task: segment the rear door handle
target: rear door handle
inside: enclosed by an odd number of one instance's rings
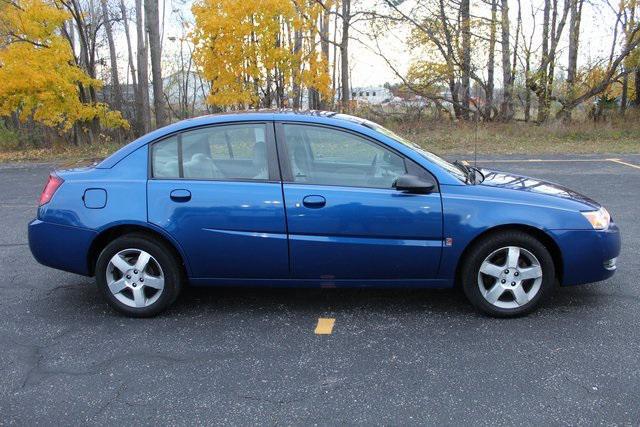
[[[310,208],[320,208],[325,206],[326,204],[326,200],[323,196],[317,195],[309,195],[304,197],[303,202],[304,206]]]
[[[191,193],[189,190],[183,189],[176,189],[171,191],[170,196],[171,199],[176,202],[186,202],[190,200],[191,198]]]

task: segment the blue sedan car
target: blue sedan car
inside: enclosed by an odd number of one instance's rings
[[[187,120],[156,130],[131,143],[92,167],[52,172],[40,198],[37,218],[29,224],[29,244],[35,259],[47,266],[95,278],[99,289],[111,306],[128,316],[155,316],[174,302],[183,286],[219,286],[414,287],[445,288],[460,286],[472,304],[489,315],[503,317],[522,315],[534,309],[556,286],[601,281],[613,275],[620,250],[620,233],[604,206],[569,189],[537,179],[448,162],[370,121],[335,113],[262,112],[208,116]]]

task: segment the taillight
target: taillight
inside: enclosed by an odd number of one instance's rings
[[[47,182],[40,196],[39,201],[39,207],[49,202],[52,198],[54,194],[64,181],[64,180],[53,173],[48,177]]]

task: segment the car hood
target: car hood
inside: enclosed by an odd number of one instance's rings
[[[561,185],[533,178],[500,171],[485,169],[481,169],[484,179],[481,185],[546,195],[579,202],[599,210],[601,205],[588,197]]]

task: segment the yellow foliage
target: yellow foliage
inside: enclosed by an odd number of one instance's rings
[[[599,66],[590,68],[578,73],[578,81],[577,83],[580,88],[580,91],[585,91],[598,84],[604,79],[608,70],[604,67]],[[619,79],[609,84],[599,96],[605,99],[614,99],[621,96],[623,88],[622,79]],[[629,78],[628,80],[627,99],[635,99],[635,87],[633,78]]]
[[[211,82],[212,86],[207,102],[213,105],[224,107],[256,107],[260,105],[261,92],[271,88],[272,84],[277,78],[288,91],[295,84],[313,87],[324,96],[330,96],[330,79],[326,59],[316,51],[315,24],[323,7],[315,2],[284,0],[259,0],[249,1],[227,0],[198,0],[192,8],[195,19],[195,28],[191,36],[195,46],[194,59],[205,79]],[[294,49],[293,33],[299,31],[305,35],[299,50]]]
[[[451,74],[452,70],[447,64],[438,62],[423,60],[415,60],[410,65],[407,75],[407,79],[412,82],[412,86],[419,89],[420,93],[426,94],[429,93],[435,95],[441,91],[443,85]]]
[[[81,69],[74,64],[73,54],[69,44],[58,32],[69,16],[51,1],[43,0],[16,0],[14,3],[0,0],[0,116],[6,116],[16,112],[22,121],[32,118],[36,121],[67,132],[76,122],[87,122],[98,118],[102,125],[109,128],[128,127],[128,123],[124,120],[119,112],[109,110],[108,105],[100,103],[92,104],[81,103],[79,96],[79,86],[99,88],[102,82],[91,78]]]

